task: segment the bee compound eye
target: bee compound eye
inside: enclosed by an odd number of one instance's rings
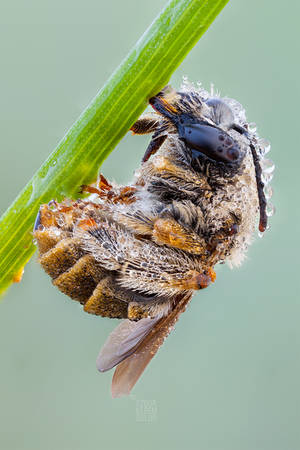
[[[209,125],[197,123],[199,124],[187,124],[182,127],[180,131],[179,136],[186,144],[189,147],[193,150],[194,157],[200,153],[204,154],[210,158],[215,160],[229,163],[238,161],[241,154],[239,145],[230,135],[218,128]]]

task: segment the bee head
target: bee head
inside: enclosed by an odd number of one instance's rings
[[[163,91],[149,101],[153,108],[172,124],[175,128],[178,134],[179,139],[192,151],[192,158],[198,159],[204,156],[213,161],[238,165],[243,160],[243,152],[238,142],[228,133],[228,129],[233,126],[233,121],[234,117],[230,107],[219,99],[211,99],[204,103],[199,96],[192,93],[175,93],[172,97],[169,91]]]
[[[156,111],[176,129],[179,138],[185,145],[189,152],[192,168],[202,167],[203,161],[207,160],[218,169],[221,174],[233,176],[238,172],[246,152],[250,150],[254,164],[260,212],[259,231],[264,232],[267,226],[266,201],[262,179],[262,173],[258,155],[246,128],[235,122],[235,116],[229,104],[221,98],[215,97],[204,98],[195,90],[190,90],[183,92],[177,92],[168,86],[156,96],[151,98],[149,102]]]

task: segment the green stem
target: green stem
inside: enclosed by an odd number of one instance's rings
[[[0,292],[5,290],[16,277],[36,249],[32,242],[32,227],[40,205],[54,198],[60,200],[65,197],[78,197],[79,186],[95,181],[100,165],[124,135],[146,107],[148,98],[160,91],[167,83],[171,75],[228,1],[229,0],[171,0],[165,8],[137,43],[130,53],[67,133],[57,147],[29,182],[0,220]]]

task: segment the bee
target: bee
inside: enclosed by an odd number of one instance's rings
[[[129,393],[191,299],[194,292],[205,288],[215,281],[216,275],[214,269],[217,264],[227,262],[232,266],[240,265],[253,238],[257,222],[261,234],[266,230],[268,217],[266,186],[270,178],[270,163],[263,158],[270,145],[259,138],[253,126],[246,121],[244,109],[234,100],[210,93],[185,81],[179,92],[168,86],[148,101],[155,111],[143,114],[131,128],[134,135],[152,133],[152,138],[131,184],[123,186],[108,182],[102,174],[95,186],[81,186],[82,191],[90,194],[88,198],[72,201],[67,199],[60,203],[53,201],[40,207],[34,228],[34,236],[39,252],[39,262],[52,279],[53,284],[62,292],[83,305],[84,312],[105,317],[123,319],[105,343],[97,359],[97,369],[102,372],[116,367],[112,383],[112,396],[117,397]]]

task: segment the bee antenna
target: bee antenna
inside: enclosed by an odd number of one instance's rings
[[[259,162],[259,158],[257,154],[256,150],[253,144],[250,144],[250,146],[254,163],[256,179],[258,195],[260,214],[259,227],[259,231],[263,233],[266,229],[268,220],[267,217],[266,209],[267,205],[266,198],[264,192],[264,184],[262,180],[262,170]]]

